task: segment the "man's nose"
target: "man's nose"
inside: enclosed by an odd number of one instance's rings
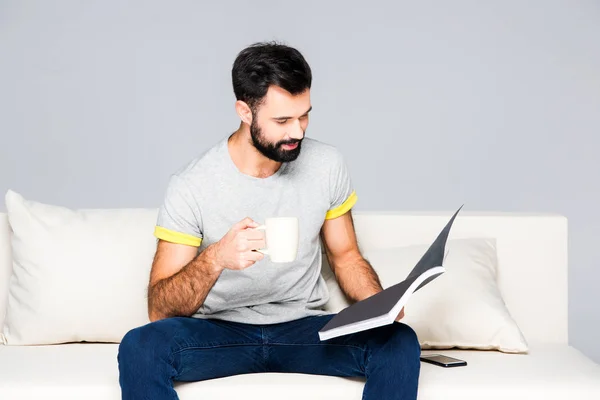
[[[293,125],[288,133],[291,139],[299,140],[303,139],[304,135],[304,132],[301,126],[300,121],[296,121]]]

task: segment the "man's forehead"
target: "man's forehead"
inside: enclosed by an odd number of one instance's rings
[[[282,115],[292,113],[301,115],[309,110],[310,106],[310,88],[300,94],[294,95],[282,88],[275,86],[271,86],[268,90],[267,94],[264,99],[263,106],[266,112],[268,110],[269,114],[280,114]]]

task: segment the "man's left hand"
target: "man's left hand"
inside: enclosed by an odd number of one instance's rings
[[[404,307],[403,307],[397,317],[395,321],[400,321],[404,316]]]

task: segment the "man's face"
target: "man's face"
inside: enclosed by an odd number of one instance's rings
[[[268,91],[263,102],[253,116],[250,130],[253,146],[266,157],[277,162],[288,162],[296,159],[300,153],[301,145],[308,123],[308,114],[311,108],[310,103],[310,91],[308,90],[298,95],[294,96],[279,87],[271,86]]]

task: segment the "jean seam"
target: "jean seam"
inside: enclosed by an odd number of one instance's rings
[[[367,352],[367,358],[365,364],[364,373],[366,378],[368,379],[367,370],[367,369],[370,365],[371,360],[373,352],[369,347],[366,352]]]
[[[172,385],[172,380],[177,378],[179,376],[179,372],[175,366],[175,356],[178,352],[171,350],[169,353],[167,360],[167,364],[168,366],[171,370],[171,374],[167,378],[167,385]],[[176,338],[181,331],[184,330],[184,327],[179,326],[172,335],[173,338]]]
[[[267,371],[269,370],[269,347],[268,349],[269,343],[268,337],[264,327],[261,327],[262,350],[262,354],[264,366]]]
[[[366,351],[366,356],[367,356],[365,361],[363,374],[364,373],[365,380],[368,382],[369,378],[369,375],[367,371],[370,365],[372,354],[372,349],[367,346]],[[361,399],[361,400],[365,400],[366,392],[365,394],[364,388]]]
[[[189,350],[202,349],[202,350],[219,348],[231,347],[250,346],[261,346],[261,344],[257,343],[229,343],[227,344],[223,344],[204,346],[194,345],[181,348],[176,351],[173,352],[173,354],[178,354],[185,351]]]
[[[273,342],[268,344],[271,344],[269,345],[286,346],[326,346],[345,347],[357,349],[363,351],[365,350],[365,348],[360,346],[354,345],[343,344],[321,343],[309,343],[305,344],[301,343],[283,343]]]

